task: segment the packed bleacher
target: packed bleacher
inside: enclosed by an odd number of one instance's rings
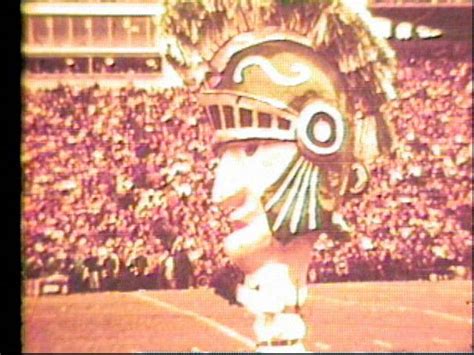
[[[225,216],[210,200],[214,171],[218,161],[211,148],[212,132],[191,90],[173,89],[151,92],[131,87],[105,89],[97,85],[86,89],[61,86],[53,90],[24,91],[22,162],[23,166],[23,207],[22,230],[27,293],[38,294],[45,284],[64,292],[111,290],[130,290],[142,288],[181,288],[207,286],[219,275],[241,276],[222,251],[222,239],[231,231]],[[399,98],[383,107],[395,125],[400,142],[395,156],[379,158],[371,167],[370,187],[364,194],[351,199],[343,207],[342,213],[353,230],[354,237],[348,242],[334,242],[324,234],[316,241],[308,275],[309,282],[335,282],[340,281],[430,279],[432,275],[449,277],[453,272],[469,278],[472,265],[471,212],[472,151],[471,128],[472,100],[472,65],[470,60],[408,56],[400,59],[398,78]]]
[[[111,91],[97,87],[77,91],[67,87],[35,92],[26,92],[24,97],[23,148],[22,160],[24,165],[23,228],[27,276],[47,275],[57,272],[69,274],[75,270],[83,274],[87,263],[93,263],[92,269],[101,269],[109,253],[115,254],[120,262],[120,271],[146,274],[155,272],[164,273],[164,264],[182,249],[188,251],[193,262],[193,274],[198,279],[227,262],[221,251],[220,240],[229,230],[219,210],[211,205],[209,197],[213,170],[217,162],[208,145],[211,133],[191,94],[181,89],[154,94],[128,87],[118,91]],[[141,256],[146,257],[146,267],[130,266]]]
[[[372,166],[370,186],[364,195],[353,199],[345,205],[342,213],[353,228],[357,237],[350,242],[331,247],[331,242],[324,239],[317,243],[309,276],[316,281],[356,280],[390,280],[427,279],[431,276],[447,276],[454,273],[467,273],[472,264],[471,210],[472,206],[472,142],[471,138],[472,92],[472,66],[470,61],[455,61],[444,58],[433,59],[423,58],[402,59],[398,76],[400,98],[386,105],[383,109],[394,123],[399,139],[399,147],[394,157],[382,157]]]

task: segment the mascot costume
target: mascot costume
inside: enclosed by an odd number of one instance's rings
[[[166,14],[161,25],[160,44],[162,52],[182,74],[188,84],[199,89],[198,99],[214,128],[216,148],[221,156],[211,198],[229,212],[235,231],[224,239],[224,250],[245,274],[245,280],[236,290],[236,299],[256,316],[254,327],[257,352],[304,352],[305,323],[299,312],[307,295],[307,270],[313,245],[319,234],[324,233],[335,240],[348,237],[348,228],[338,210],[345,199],[364,190],[369,180],[370,166],[379,155],[392,152],[394,145],[392,124],[383,115],[380,109],[383,103],[397,96],[393,86],[396,64],[394,53],[385,41],[372,33],[368,25],[370,18],[368,11],[356,13],[341,1],[308,1],[209,0],[205,1],[168,1]]]

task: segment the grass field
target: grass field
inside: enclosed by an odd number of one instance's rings
[[[23,304],[23,352],[186,352],[196,347],[204,351],[252,351],[252,330],[253,316],[240,307],[228,305],[226,301],[213,294],[213,290],[195,289],[180,291],[142,291],[123,293],[118,292],[25,298]],[[303,310],[303,316],[308,325],[308,335],[305,342],[307,349],[316,352],[362,351],[367,352],[409,352],[422,351],[445,352],[472,352],[472,281],[417,282],[405,282],[323,284],[310,287],[310,296]]]

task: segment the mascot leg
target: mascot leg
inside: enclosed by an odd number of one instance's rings
[[[303,338],[306,334],[306,326],[298,311],[307,296],[307,288],[298,288],[291,282],[287,266],[283,264],[269,264],[260,269],[255,273],[247,277],[244,285],[237,287],[237,298],[249,311],[255,315],[254,330],[256,338],[256,352],[267,353],[299,353],[306,352],[303,342]]]

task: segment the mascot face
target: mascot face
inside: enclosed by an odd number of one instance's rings
[[[367,180],[367,174],[362,165],[356,162],[352,152],[353,138],[351,115],[347,103],[344,84],[337,71],[312,49],[291,41],[271,41],[246,48],[231,57],[222,73],[214,73],[208,82],[210,89],[203,92],[200,98],[216,131],[216,142],[220,158],[213,190],[213,199],[231,212],[230,216],[235,231],[225,239],[225,251],[247,272],[254,270],[265,260],[288,263],[298,258],[306,266],[313,239],[305,237],[312,231],[332,230],[331,216],[348,190],[362,190]]]

